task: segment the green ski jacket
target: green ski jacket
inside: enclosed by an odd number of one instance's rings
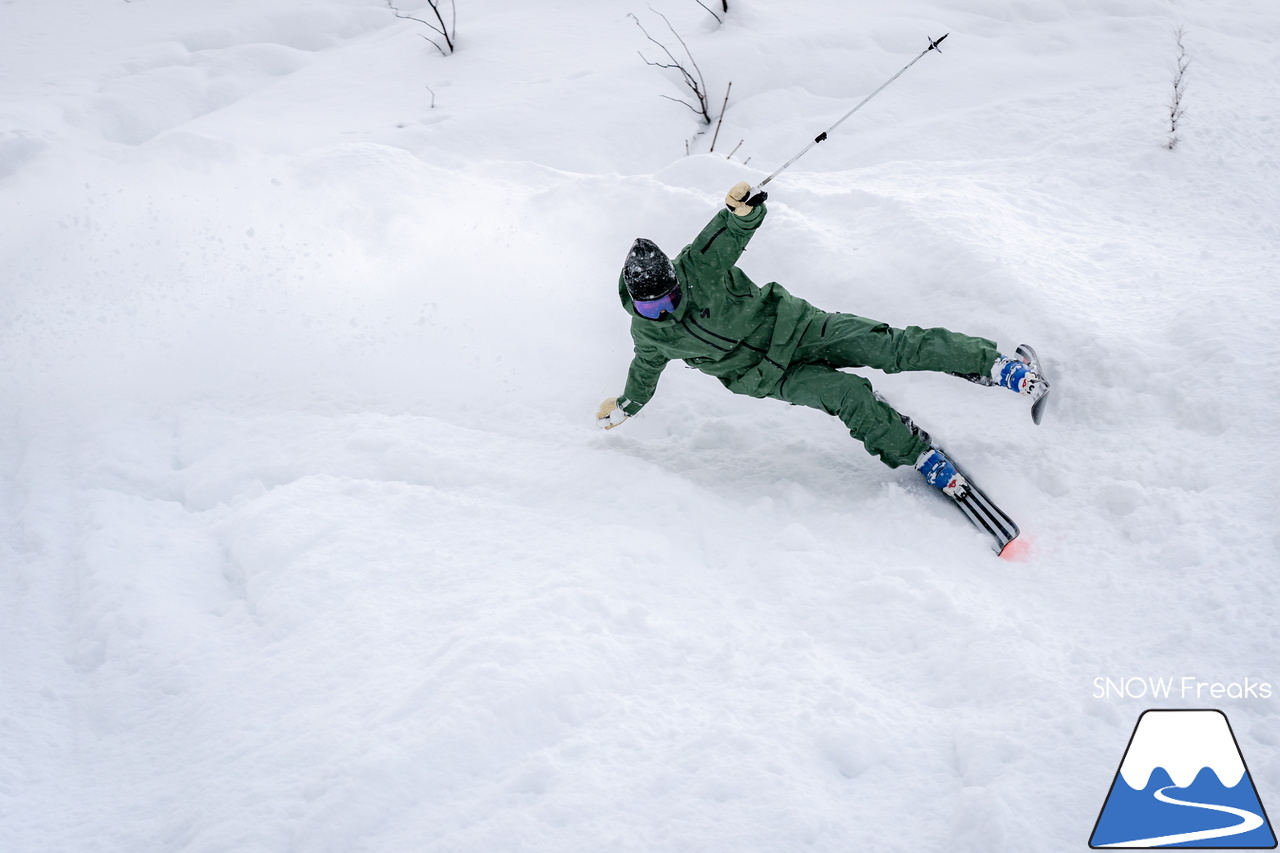
[[[762,203],[744,218],[722,209],[672,261],[683,296],[673,315],[657,321],[637,315],[621,275],[619,279],[619,297],[630,316],[634,353],[620,405],[628,415],[634,415],[653,397],[661,372],[674,358],[719,379],[731,392],[764,398],[777,387],[808,324],[822,312],[774,282],[759,287],[734,265],[768,212]]]

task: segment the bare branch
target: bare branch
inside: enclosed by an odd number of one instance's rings
[[[427,41],[431,44],[445,56],[449,55],[448,51],[434,40],[427,36],[419,34],[421,38]]]
[[[665,69],[673,69],[679,72],[683,82],[697,100],[698,107],[681,100],[673,98],[667,98],[683,104],[702,117],[705,124],[711,124],[707,100],[705,80],[696,62],[693,58],[686,44],[665,16],[650,7],[651,11],[661,17],[684,50],[688,63],[693,68],[692,72],[686,67],[685,63],[678,59],[667,46],[650,35],[635,15],[628,13],[648,40],[661,49],[670,62],[666,63],[648,60],[642,53],[638,52],[644,62],[649,65]]]
[[[1165,147],[1171,150],[1175,149],[1179,141],[1179,122],[1185,114],[1186,110],[1183,104],[1186,86],[1186,73],[1191,63],[1187,56],[1184,41],[1186,30],[1185,25],[1180,25],[1174,32],[1175,42],[1178,49],[1170,99],[1168,106],[1170,127],[1168,140]]]
[[[425,0],[435,15],[438,25],[417,17],[404,14],[394,5],[393,0],[387,0],[387,5],[397,18],[414,21],[423,25],[443,37],[445,44],[444,48],[432,38],[424,35],[422,37],[438,49],[442,54],[447,56],[454,52],[456,39],[456,0],[451,0],[452,16],[453,23],[452,27],[446,27],[439,8],[440,0]]]
[[[704,107],[703,112],[706,113],[706,99],[705,92],[707,88],[701,71],[682,37],[678,33],[665,15],[649,7],[651,11],[663,18],[673,36],[679,41],[690,63],[697,73],[700,89],[694,89]],[[708,114],[706,123],[710,125],[710,119]],[[693,76],[685,73],[691,80]]]
[[[684,105],[697,115],[701,115],[700,111],[694,106],[683,100],[669,96],[661,95],[662,98]]]
[[[731,80],[727,87],[722,109],[716,124],[716,128],[710,148],[708,152],[713,154],[719,131],[727,108],[727,104],[732,84]]]
[[[694,0],[696,2],[717,20],[718,24],[722,24],[723,20],[719,15],[700,0]],[[727,13],[727,0],[724,0],[725,10]]]

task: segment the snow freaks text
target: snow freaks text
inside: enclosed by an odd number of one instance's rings
[[[1168,677],[1139,677],[1112,678],[1099,676],[1093,680],[1093,699],[1141,699],[1146,698],[1171,699],[1270,699],[1274,695],[1271,683],[1248,677],[1234,681],[1206,681],[1194,676]]]

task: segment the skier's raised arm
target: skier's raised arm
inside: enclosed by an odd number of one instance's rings
[[[719,211],[697,236],[684,254],[688,262],[704,270],[727,270],[735,265],[767,213],[764,203],[768,193],[753,190],[747,182],[738,182],[725,197],[725,210]]]

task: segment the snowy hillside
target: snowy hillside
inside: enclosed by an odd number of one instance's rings
[[[1082,851],[1135,721],[1145,707],[1221,707],[1230,718],[1263,803],[1280,809],[1279,465],[1277,461],[1280,13],[1264,0],[967,0],[963,4],[734,0],[722,25],[692,0],[659,0],[706,76],[713,115],[734,84],[714,154],[675,77],[636,56],[658,57],[632,18],[671,44],[664,22],[643,3],[457,1],[458,52],[446,58],[379,0],[9,0],[0,6],[0,851]],[[1037,428],[1019,398],[943,376],[862,374],[953,452],[1022,526],[1025,553],[1006,561],[909,471],[886,469],[823,413],[729,394],[715,380],[673,363],[642,415],[605,434],[591,424],[599,400],[621,393],[631,352],[616,276],[631,240],[646,235],[673,253],[692,239],[737,180],[758,182],[946,31],[942,55],[930,54],[770,186],[769,217],[739,265],[825,309],[1033,344],[1056,378],[1053,406]],[[1270,681],[1273,698],[1094,698],[1098,676]],[[1163,148],[1178,26],[1192,61],[1180,145]]]

